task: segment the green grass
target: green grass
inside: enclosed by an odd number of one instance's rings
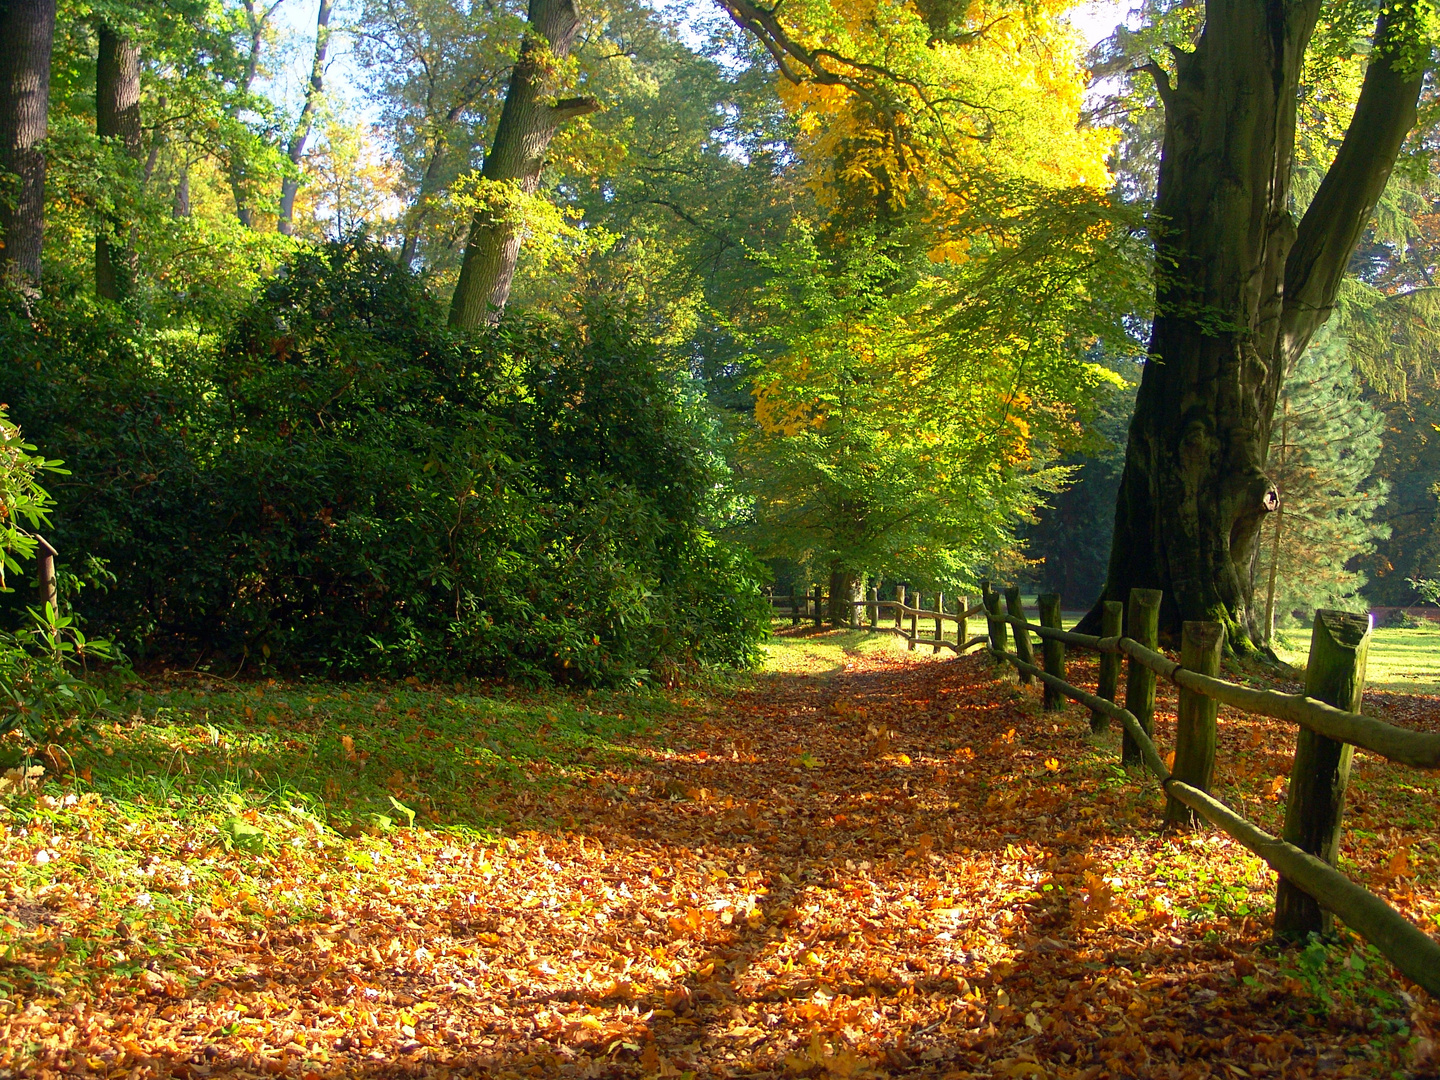
[[[1403,693],[1440,694],[1440,624],[1434,629],[1379,628],[1373,631],[1367,666],[1367,688]],[[1298,628],[1276,631],[1275,651],[1283,659],[1298,666],[1303,665],[1309,648],[1310,630]]]
[[[766,659],[759,670],[768,674],[791,673],[795,674],[826,675],[842,672],[855,655],[905,652],[905,641],[887,632],[871,632],[864,630],[804,630],[797,634],[774,639],[765,645]],[[781,624],[777,622],[774,628],[781,629]]]

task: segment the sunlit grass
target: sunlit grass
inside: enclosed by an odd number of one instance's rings
[[[1440,624],[1434,629],[1411,629],[1384,627],[1373,630],[1367,665],[1367,688],[1404,693],[1440,694]],[[1311,631],[1308,627],[1277,630],[1274,644],[1277,655],[1291,664],[1303,667],[1309,648]]]

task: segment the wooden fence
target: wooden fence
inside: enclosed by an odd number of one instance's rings
[[[1260,857],[1278,874],[1275,922],[1276,936],[1296,940],[1328,929],[1332,913],[1373,944],[1413,981],[1440,996],[1440,944],[1375,894],[1335,870],[1353,747],[1357,746],[1404,765],[1427,769],[1440,768],[1440,735],[1397,727],[1360,713],[1371,626],[1369,616],[1322,610],[1316,613],[1304,693],[1294,695],[1242,686],[1217,677],[1224,632],[1216,622],[1185,622],[1179,663],[1156,651],[1160,592],[1134,589],[1126,612],[1118,601],[1104,604],[1101,636],[1067,632],[1060,627],[1058,596],[1039,597],[1040,624],[1025,620],[1016,590],[1007,590],[1008,611],[1002,613],[997,595],[986,590],[986,608],[992,655],[1015,666],[1022,680],[1042,680],[1047,709],[1060,708],[1066,696],[1091,708],[1091,728],[1101,730],[1112,718],[1124,727],[1123,761],[1142,763],[1158,779],[1167,797],[1166,821],[1208,820]],[[1218,704],[1294,723],[1300,726],[1282,837],[1272,836],[1209,794],[1214,772]],[[1168,766],[1152,740],[1156,676],[1172,681],[1179,689],[1174,761]],[[1089,648],[1101,654],[1098,693],[1090,694],[1065,680],[1065,647]],[[1125,708],[1115,704],[1121,659],[1128,661]],[[1035,665],[1030,634],[1043,640],[1043,666]],[[1007,627],[1013,631],[1014,653],[1007,649]],[[1122,623],[1128,623],[1132,636],[1122,635]]]
[[[906,606],[907,586],[899,585],[895,600],[879,600],[877,588],[869,590],[868,598],[842,601],[849,614],[847,625],[853,628],[889,632],[905,639],[911,652],[919,645],[929,645],[936,654],[944,647],[958,653],[990,641],[988,635],[967,637],[968,619],[984,612],[983,606],[967,607],[968,597],[962,596],[957,599],[955,612],[945,612],[946,598],[940,591],[929,594],[935,608],[923,608],[924,593],[917,591],[912,597],[915,606]],[[817,628],[826,621],[827,598],[817,585],[812,592],[770,597],[772,604],[790,613],[792,627],[810,619]],[[955,640],[945,638],[945,622],[955,623]],[[921,637],[922,619],[927,631],[933,626],[933,637]],[[886,620],[882,626],[882,611]]]

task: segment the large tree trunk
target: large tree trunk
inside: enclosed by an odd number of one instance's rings
[[[116,142],[128,158],[138,162],[142,149],[140,105],[140,53],[132,40],[102,22],[98,28],[98,52],[96,74],[96,127],[99,138]],[[96,295],[103,299],[119,300],[128,294],[133,284],[137,265],[135,255],[128,242],[129,224],[118,215],[108,215],[97,223],[95,246]]]
[[[591,98],[571,98],[548,103],[545,82],[555,60],[567,57],[580,26],[576,0],[529,0],[530,31],[525,35],[511,78],[495,136],[484,163],[482,176],[491,181],[516,181],[527,196],[538,191],[545,155],[554,135],[565,120],[595,111],[599,105]],[[472,221],[460,275],[452,300],[450,325],[467,328],[497,321],[508,300],[523,239],[515,221],[482,211]]]
[[[46,135],[51,56],[55,20],[56,0],[12,0],[0,5],[0,171],[17,179],[10,191],[0,192],[0,266],[6,283],[29,291],[39,287],[44,227],[44,192],[46,160],[42,144]]]
[[[1156,311],[1147,363],[1139,390],[1119,496],[1105,599],[1124,600],[1133,587],[1163,589],[1162,630],[1177,638],[1183,619],[1216,620],[1227,626],[1232,647],[1246,651],[1262,634],[1258,612],[1252,611],[1252,562],[1264,520],[1279,505],[1276,489],[1264,470],[1280,379],[1328,315],[1343,272],[1415,118],[1422,72],[1412,70],[1385,14],[1376,27],[1376,45],[1351,126],[1333,165],[1297,230],[1288,212],[1298,84],[1305,51],[1320,8],[1319,0],[1209,0],[1204,31],[1194,53],[1178,54],[1176,85],[1153,66],[1167,116],[1154,219],[1157,253]],[[1098,629],[1099,603],[1084,624]]]
[[[301,112],[287,149],[288,157],[297,171],[296,175],[283,177],[278,222],[278,228],[281,234],[293,235],[293,207],[300,186],[298,172],[323,90],[323,79],[329,40],[328,26],[333,8],[333,0],[320,0],[317,16],[316,43],[312,63],[312,69]]]

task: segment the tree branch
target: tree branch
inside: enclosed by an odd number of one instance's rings
[[[1280,331],[1281,359],[1288,369],[1298,358],[1316,330],[1329,318],[1337,291],[1352,254],[1387,183],[1400,150],[1417,117],[1417,104],[1425,69],[1409,57],[1411,43],[1402,39],[1403,27],[1414,24],[1413,12],[1396,12],[1397,20],[1387,11],[1380,14],[1375,31],[1375,45],[1352,120],[1335,159],[1301,222],[1286,262]]]

